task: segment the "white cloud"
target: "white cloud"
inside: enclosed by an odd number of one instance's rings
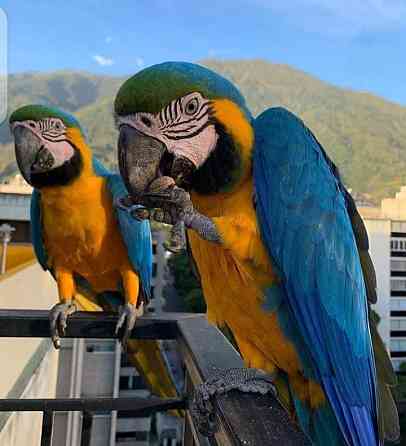
[[[352,36],[363,32],[395,30],[406,26],[406,2],[402,0],[292,0],[288,1],[282,0],[256,0],[258,4],[284,16],[289,21],[306,30],[323,34],[341,34]]]
[[[135,60],[136,67],[139,68],[143,68],[145,66],[145,62],[143,58],[139,57],[138,56]]]
[[[105,40],[105,44],[106,43],[108,44],[112,42],[113,38],[110,36],[106,36]]]
[[[100,66],[110,66],[114,64],[114,60],[110,58],[100,55],[94,55],[93,58]]]

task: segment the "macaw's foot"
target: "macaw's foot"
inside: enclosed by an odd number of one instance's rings
[[[64,336],[66,331],[68,315],[69,316],[78,310],[76,306],[72,301],[68,301],[65,303],[59,303],[54,306],[50,311],[49,317],[50,323],[50,329],[52,341],[56,349],[60,349],[60,336]]]
[[[186,248],[185,232],[184,221],[180,221],[173,225],[171,232],[169,240],[164,243],[164,247],[171,252],[175,254],[179,253]]]
[[[223,394],[231,390],[239,390],[243,392],[248,392],[265,394],[271,391],[276,395],[276,389],[273,383],[273,377],[260,369],[246,368],[235,368],[218,371],[212,377],[198,387],[195,392],[191,403],[190,410],[192,416],[195,424],[202,435],[209,436],[214,435],[218,428],[216,420],[214,407],[212,403],[213,397],[219,394]]]
[[[130,303],[126,303],[120,310],[119,319],[116,326],[116,335],[118,335],[121,329],[122,332],[120,337],[123,349],[126,350],[127,342],[132,331],[135,325],[137,318],[143,315],[144,311],[143,308],[143,304],[142,302],[138,308],[134,305]]]

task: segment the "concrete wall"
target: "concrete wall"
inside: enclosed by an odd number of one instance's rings
[[[48,339],[24,338],[0,338],[0,361],[1,367],[0,398],[51,398],[55,396],[56,381],[58,364],[58,354],[53,348]],[[45,273],[38,264],[33,264],[0,281],[0,309],[48,309],[56,302],[57,294],[55,283],[49,273]],[[40,444],[40,434],[42,419],[42,415],[28,412],[14,414],[1,414],[0,419],[0,446],[35,446]]]
[[[41,347],[37,350],[36,354],[42,356],[35,358],[35,353],[31,361],[38,361],[39,365],[31,376],[21,395],[10,395],[10,397],[27,398],[51,398],[55,397],[55,393],[58,362],[58,355],[51,343],[46,340],[47,348],[45,356],[41,355]],[[10,415],[0,433],[0,445],[9,446],[35,446],[40,445],[42,421],[42,416],[41,412],[18,412]]]
[[[376,312],[380,315],[381,321],[378,328],[387,348],[389,349],[390,339],[390,250],[391,220],[371,220],[365,219],[364,222],[367,229],[370,245],[370,252],[377,276],[377,283],[378,301],[374,308]]]

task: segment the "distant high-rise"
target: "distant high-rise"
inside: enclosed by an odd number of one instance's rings
[[[392,362],[396,370],[399,370],[400,364],[406,361],[406,185],[392,198],[383,199],[380,207],[362,206],[358,207],[367,229],[370,243],[370,251],[377,275],[378,301],[375,309],[381,318],[379,330],[391,355]]]

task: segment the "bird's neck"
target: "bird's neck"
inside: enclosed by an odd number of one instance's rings
[[[212,218],[221,216],[232,215],[245,212],[247,207],[253,208],[253,188],[252,177],[246,179],[241,183],[231,192],[212,194],[201,194],[194,192],[191,193],[192,202],[198,211],[207,216]]]
[[[58,203],[69,201],[71,203],[83,204],[87,202],[91,202],[93,196],[94,201],[100,196],[105,183],[102,177],[96,176],[93,167],[91,150],[84,141],[79,130],[75,129],[68,129],[67,137],[75,146],[80,152],[82,163],[82,168],[79,175],[66,185],[45,187],[41,189],[41,195],[43,202],[51,206],[59,205]]]

